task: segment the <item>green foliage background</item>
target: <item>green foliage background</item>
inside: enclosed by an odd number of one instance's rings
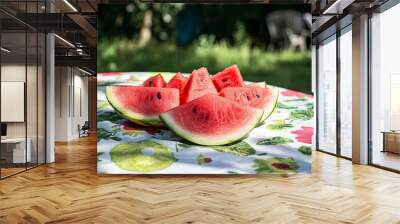
[[[125,72],[132,71],[140,71],[181,72],[190,73],[194,68],[207,67],[210,73],[213,74],[232,64],[238,65],[246,81],[266,81],[270,84],[306,92],[311,92],[311,54],[309,50],[304,52],[297,51],[279,50],[268,49],[268,40],[263,39],[265,35],[256,30],[262,30],[257,27],[264,23],[262,16],[275,9],[300,8],[296,6],[284,6],[256,7],[248,5],[231,6],[227,5],[211,6],[201,5],[203,11],[210,14],[217,13],[227,16],[214,18],[215,22],[204,20],[203,29],[196,39],[183,47],[176,43],[176,30],[175,23],[177,13],[186,6],[182,4],[151,4],[136,3],[128,5],[103,5],[99,8],[98,29],[98,72],[119,71]],[[151,9],[153,15],[152,34],[152,39],[149,44],[144,47],[139,47],[137,43],[144,12]],[[306,11],[310,9],[306,7],[300,10]]]

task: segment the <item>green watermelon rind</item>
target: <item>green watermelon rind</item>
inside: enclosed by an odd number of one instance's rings
[[[264,108],[262,118],[261,116],[260,123],[265,121],[274,111],[277,105],[279,97],[279,89],[275,87],[268,87],[273,89],[273,94],[275,98],[272,104],[269,104]]]
[[[107,88],[106,86],[106,94],[105,94],[107,99],[110,104],[119,115],[132,122],[143,126],[153,126],[162,127],[165,125],[164,124],[160,119],[158,115],[150,116],[144,116],[140,114],[135,113],[131,111],[126,110],[125,108],[118,103],[118,99],[114,97],[114,95],[111,91],[112,86],[108,86]]]
[[[262,110],[251,108],[259,113],[253,113],[256,118],[253,122],[246,127],[241,127],[240,130],[243,130],[236,136],[227,136],[223,138],[217,139],[212,139],[209,137],[204,137],[195,134],[191,134],[188,130],[184,130],[177,125],[173,120],[173,118],[168,115],[168,112],[160,114],[160,118],[168,128],[170,128],[174,133],[183,138],[191,142],[201,145],[224,145],[232,143],[241,140],[249,134],[258,124],[263,114]]]

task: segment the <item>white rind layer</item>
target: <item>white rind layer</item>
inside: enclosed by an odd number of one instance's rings
[[[272,98],[273,96],[273,103],[269,104],[264,108],[264,112],[260,120],[260,123],[266,120],[273,112],[278,102],[279,96],[279,89],[275,87],[268,87],[272,89],[272,94],[273,92]]]

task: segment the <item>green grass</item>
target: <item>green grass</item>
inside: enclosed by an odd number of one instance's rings
[[[278,52],[270,52],[255,48],[253,49],[247,45],[232,47],[224,42],[214,43],[209,43],[203,40],[198,41],[188,47],[178,47],[171,43],[159,43],[153,42],[144,48],[140,48],[136,46],[134,41],[126,39],[101,39],[98,44],[98,72],[115,71],[146,71],[183,72],[189,73],[194,69],[200,67],[207,67],[210,73],[215,73],[232,64],[237,64],[239,67],[245,80],[252,81],[266,81],[270,84],[297,90],[304,92],[310,92],[311,88],[311,56],[310,52],[292,52],[288,51]]]

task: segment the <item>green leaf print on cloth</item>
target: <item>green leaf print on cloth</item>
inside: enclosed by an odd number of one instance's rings
[[[267,124],[267,129],[274,131],[279,131],[285,129],[291,128],[295,127],[292,125],[294,124],[288,123],[284,120],[276,120],[272,123],[268,125]]]
[[[113,148],[110,153],[111,159],[116,165],[122,169],[129,171],[147,172],[151,172],[160,170],[164,169],[168,167],[177,160],[172,152],[165,146],[156,142],[149,140],[143,140],[143,141],[120,144]]]
[[[273,157],[275,158],[265,159],[267,160],[259,159],[255,159],[254,162],[253,167],[255,168],[255,172],[258,174],[293,174],[297,173],[296,169],[297,171],[298,166],[294,158],[287,158]]]
[[[285,104],[284,104],[280,102],[278,102],[276,107],[280,109],[288,109],[288,110],[292,109],[296,109],[297,107],[296,106],[292,106]]]
[[[136,137],[141,136],[146,134],[146,131],[138,130],[123,130],[122,133],[123,131],[123,135],[131,136],[132,137]]]
[[[106,130],[102,128],[98,128],[97,133],[97,142],[98,142],[103,139],[105,140],[109,140],[111,139],[116,141],[120,141],[122,139],[118,137],[116,137],[114,132],[111,132]]]
[[[312,150],[311,147],[307,146],[302,146],[298,148],[298,151],[302,153],[303,154],[307,155],[311,155],[312,154]]]
[[[105,121],[109,121],[115,123],[118,121],[121,121],[125,119],[123,118],[115,112],[108,111],[110,112],[105,112],[98,115],[98,122]]]
[[[313,109],[314,107],[314,103],[310,102],[305,105],[308,109]]]
[[[177,142],[175,146],[176,153],[177,152],[178,152],[182,150],[191,149],[191,147],[195,147],[197,145],[192,145],[184,143],[178,142]]]
[[[284,101],[286,102],[298,102],[307,101],[307,99],[305,98],[298,98],[294,99],[290,99]]]
[[[260,141],[256,143],[258,144],[256,145],[277,145],[291,143],[295,142],[291,139],[279,136],[275,136],[277,137],[268,138]]]
[[[241,141],[236,143],[220,146],[212,146],[213,149],[220,152],[225,152],[235,154],[241,156],[246,156],[255,154],[256,151],[247,143],[243,141]]]
[[[297,120],[309,120],[313,118],[314,114],[314,112],[313,107],[310,107],[306,109],[300,109],[292,111],[291,111],[290,115],[290,119]]]

